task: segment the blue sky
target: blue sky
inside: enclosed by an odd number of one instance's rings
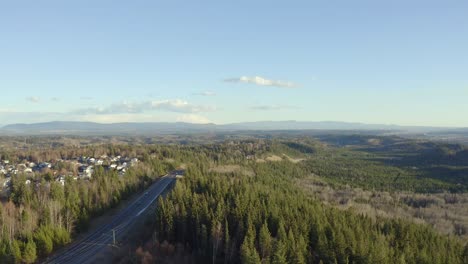
[[[448,126],[468,126],[468,2],[462,1],[105,1],[0,1],[0,124],[37,122],[57,120],[80,120],[104,122],[155,121],[172,121],[225,123],[264,120],[341,121],[388,124]]]

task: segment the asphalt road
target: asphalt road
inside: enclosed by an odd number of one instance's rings
[[[176,174],[183,174],[183,171],[175,171],[163,177],[148,188],[143,194],[113,217],[110,222],[101,226],[84,238],[70,245],[60,252],[44,261],[44,263],[96,263],[95,256],[112,246],[114,238],[113,235],[115,231],[116,240],[128,232],[132,227],[132,225],[138,218],[143,217],[144,213],[153,203],[175,180]]]

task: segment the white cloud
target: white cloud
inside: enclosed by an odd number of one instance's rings
[[[0,127],[4,125],[16,123],[37,123],[55,121],[87,121],[101,123],[139,122],[182,122],[202,124],[208,123],[212,123],[208,118],[195,114],[168,113],[166,114],[157,115],[153,113],[131,113],[109,114],[77,114],[48,112],[28,112],[4,111],[0,110]]]
[[[167,111],[185,113],[189,113],[210,112],[214,111],[217,109],[215,107],[199,105],[194,105],[187,102],[179,99],[178,99],[173,100],[155,101],[151,102],[151,104],[153,109],[163,110]]]
[[[181,115],[176,118],[176,121],[179,122],[191,123],[202,124],[212,123],[210,120],[205,117],[199,115],[191,114],[183,114],[185,115]]]
[[[40,100],[40,98],[35,96],[30,96],[25,98],[27,99],[26,100],[33,103],[38,103]]]
[[[215,107],[199,105],[195,105],[183,100],[177,99],[171,100],[150,101],[138,102],[125,102],[113,104],[107,107],[95,107],[79,109],[71,113],[80,115],[93,114],[99,114],[103,115],[107,114],[140,113],[157,110],[162,111],[174,112],[181,113],[192,113],[209,112],[217,110]]]
[[[225,82],[238,83],[248,83],[257,85],[262,86],[268,86],[284,88],[293,88],[298,87],[298,85],[292,82],[287,81],[275,80],[271,80],[261,77],[258,76],[252,77],[243,76],[239,78],[232,78],[224,80]]]
[[[216,96],[216,93],[212,91],[203,91],[201,92],[195,93],[192,95],[207,96]]]
[[[15,109],[0,108],[0,124],[23,123],[33,123],[55,121],[90,121],[104,123],[127,122],[172,122],[177,121],[195,123],[210,123],[210,120],[197,114],[215,111],[215,107],[210,106],[193,104],[183,100],[177,99],[172,100],[160,100],[136,102],[125,102],[112,104],[107,106],[86,108],[63,112],[22,112]],[[160,116],[154,112],[161,112]]]
[[[124,114],[96,114],[84,115],[72,116],[68,118],[69,120],[82,121],[87,121],[101,123],[110,123],[133,122],[158,122],[162,121],[161,117],[156,116],[151,114],[136,114],[126,113]]]

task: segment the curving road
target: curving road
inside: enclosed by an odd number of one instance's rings
[[[72,244],[57,254],[45,260],[44,263],[92,263],[96,262],[95,257],[102,251],[109,248],[113,245],[114,237],[117,239],[127,233],[132,227],[132,223],[144,215],[144,213],[153,203],[176,179],[176,175],[183,174],[183,171],[173,171],[150,186],[143,194],[112,218],[111,222],[101,226],[84,238]]]

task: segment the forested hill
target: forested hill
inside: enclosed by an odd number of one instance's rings
[[[278,163],[267,163],[251,164],[256,176],[246,176],[241,173],[223,174],[209,172],[204,164],[196,164],[188,169],[186,178],[178,182],[174,191],[167,199],[159,201],[154,233],[158,242],[154,244],[147,244],[144,250],[140,249],[138,257],[177,259],[177,255],[192,254],[197,263],[392,263],[468,263],[468,247],[456,239],[439,235],[428,226],[413,224],[401,220],[373,219],[347,211],[341,211],[322,204],[308,196],[292,183],[293,179],[300,177],[304,172],[290,162],[285,161]],[[171,257],[166,256],[163,249],[172,246],[177,249]]]
[[[298,184],[321,164],[334,156],[341,156],[351,159],[353,154],[362,153],[358,150],[337,148],[312,139],[303,138],[294,140],[276,141],[265,144],[253,142],[230,143],[197,148],[196,161],[188,167],[185,178],[178,181],[174,190],[167,198],[160,200],[152,233],[147,235],[147,241],[136,250],[134,257],[143,262],[160,261],[171,263],[374,263],[468,263],[468,245],[461,239],[441,234],[428,225],[415,223],[398,218],[371,216],[351,210],[340,210],[329,204],[324,204]],[[374,185],[379,187],[378,177],[372,178],[373,173],[367,169],[375,167],[361,167],[364,158],[368,157],[364,154],[355,160],[356,166],[330,177],[324,172],[321,178],[339,184],[350,172],[362,170],[358,178],[370,176]],[[431,179],[411,182],[412,176],[407,174],[408,184],[429,182],[427,186],[434,186]],[[392,190],[405,190],[409,186],[397,184]],[[319,164],[311,164],[310,160],[321,160]],[[437,188],[447,188],[441,181]]]

